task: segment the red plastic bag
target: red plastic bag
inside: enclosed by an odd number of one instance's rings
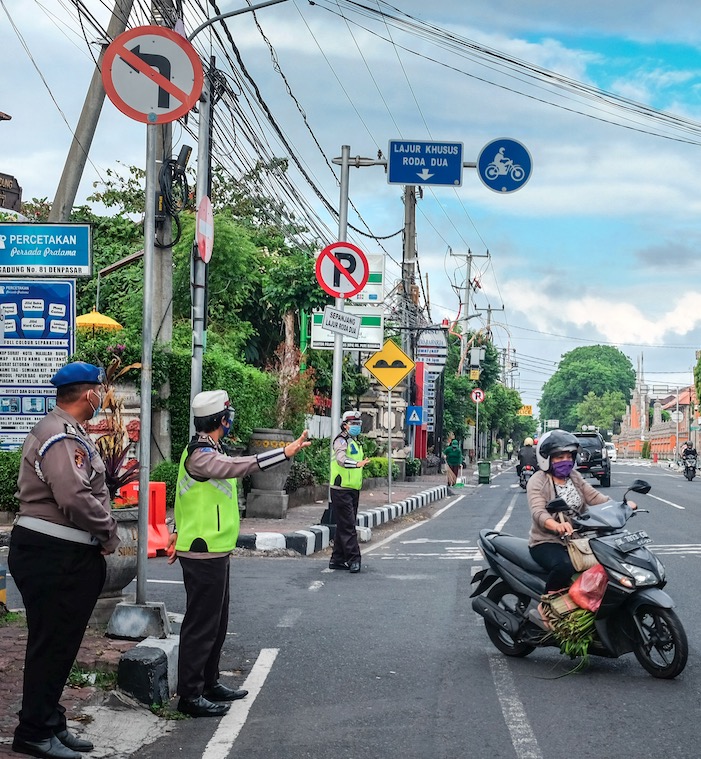
[[[605,568],[601,564],[598,564],[585,571],[577,578],[568,591],[570,596],[579,607],[588,610],[592,612],[596,612],[600,606],[607,584],[607,576]]]

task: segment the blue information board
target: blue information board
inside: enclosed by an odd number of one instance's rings
[[[462,182],[463,156],[463,144],[459,142],[447,142],[400,140],[390,140],[388,152],[388,184],[461,186]]]
[[[21,447],[27,433],[55,405],[55,389],[50,383],[50,379],[74,351],[75,301],[75,282],[70,280],[0,280],[0,451]]]
[[[91,227],[87,224],[37,224],[6,222],[0,222],[0,277],[15,276],[48,277],[86,277],[91,275]]]
[[[505,138],[492,141],[485,146],[480,153],[477,164],[477,171],[482,182],[490,189],[499,193],[507,193],[516,191],[526,184],[532,172],[532,160],[529,152],[525,146],[516,140]]]

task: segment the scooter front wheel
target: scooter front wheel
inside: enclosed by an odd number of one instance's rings
[[[485,620],[485,627],[490,640],[499,651],[508,656],[517,657],[525,657],[534,650],[534,646],[512,639],[505,631]],[[530,598],[516,593],[504,582],[500,582],[492,587],[489,591],[487,597],[504,609],[512,613],[522,615],[530,602]]]
[[[662,679],[672,679],[681,673],[686,665],[688,654],[688,644],[686,634],[681,622],[674,611],[651,605],[642,605],[635,611],[636,631],[636,639],[634,645],[634,653],[638,661],[645,670],[653,676]]]

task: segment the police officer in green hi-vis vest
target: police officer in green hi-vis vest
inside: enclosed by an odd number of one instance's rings
[[[231,431],[233,414],[227,393],[222,390],[197,393],[192,404],[196,433],[181,456],[175,503],[176,530],[169,541],[170,563],[180,559],[186,593],[186,610],[180,633],[178,672],[178,711],[196,717],[221,716],[229,710],[230,702],[247,696],[247,690],[230,688],[219,682],[219,660],[227,630],[229,599],[229,572],[230,554],[235,548],[239,531],[239,516],[236,479],[257,470],[264,470],[284,462],[309,445],[306,429],[298,439],[282,448],[252,456],[231,457],[222,452],[221,441]]]
[[[341,422],[341,433],[333,440],[333,454],[331,459],[330,488],[331,505],[336,521],[333,552],[329,564],[329,569],[344,569],[354,573],[359,572],[361,567],[361,555],[356,530],[356,521],[359,502],[359,494],[362,487],[363,475],[362,469],[370,460],[364,457],[363,450],[357,439],[362,429],[360,412],[356,410],[344,412]]]

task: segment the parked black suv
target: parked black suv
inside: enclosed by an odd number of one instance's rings
[[[573,432],[581,445],[576,457],[576,468],[584,476],[588,475],[597,478],[603,487],[611,487],[611,464],[603,437],[597,432]]]

